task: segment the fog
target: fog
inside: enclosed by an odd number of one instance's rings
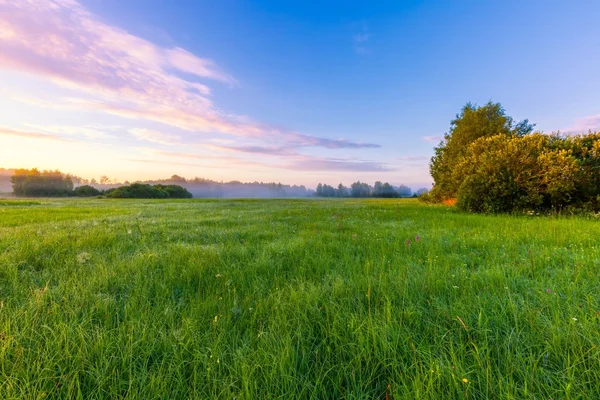
[[[168,179],[142,181],[138,181],[138,183],[150,184],[177,185],[184,187],[192,194],[194,198],[271,198],[294,197],[305,197],[314,195],[314,190],[308,189],[304,186],[292,185],[286,185],[279,183],[275,183],[253,182],[245,183],[237,181],[225,182],[219,182],[202,178],[186,179],[175,175]],[[84,180],[76,180],[75,185],[89,184],[100,190],[104,190],[135,182],[128,182],[116,184],[101,184]]]

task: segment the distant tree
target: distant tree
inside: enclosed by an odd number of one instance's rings
[[[316,195],[320,197],[323,196],[323,185],[320,183],[319,183],[316,188]]]
[[[411,197],[412,195],[412,191],[409,186],[401,185],[397,188],[398,196],[401,197]]]
[[[418,197],[429,192],[429,189],[425,188],[420,188],[416,190],[414,194],[417,198]]]
[[[100,184],[105,185],[107,185],[111,183],[110,178],[107,177],[109,176],[103,175],[100,179]]]
[[[400,194],[395,188],[387,182],[382,185],[381,192],[381,197],[388,198],[393,198],[398,197],[401,195]]]
[[[358,182],[354,182],[351,186],[350,193],[351,191],[351,197],[358,197],[356,198],[365,197],[370,197],[371,193],[371,188],[368,184],[357,181]]]
[[[15,170],[14,174],[11,178],[14,194],[18,196],[68,196],[72,194],[73,188],[73,182],[70,175],[66,175],[57,170],[53,171],[40,171],[34,168],[30,170],[26,169],[21,169]]]
[[[374,184],[372,194],[373,197],[382,197],[383,185],[381,181],[376,181]]]
[[[338,186],[337,191],[337,197],[347,197],[348,195],[348,188],[346,188],[341,182]]]

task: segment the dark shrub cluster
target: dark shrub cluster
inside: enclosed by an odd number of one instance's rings
[[[102,194],[102,192],[96,188],[90,185],[83,185],[78,187],[73,190],[73,194],[74,196],[83,197],[90,197],[97,196]]]
[[[140,183],[133,183],[133,184],[112,189],[107,190],[103,193],[110,198],[137,198],[154,199],[177,198],[191,198],[192,194],[187,191],[187,189],[177,185],[164,185],[160,184],[156,185],[152,185]]]

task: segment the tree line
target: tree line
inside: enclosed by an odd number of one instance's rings
[[[430,163],[430,171],[435,183],[430,193],[421,199],[432,202],[455,201],[458,207],[468,211],[486,213],[498,213],[527,211],[544,212],[575,212],[588,211],[596,213],[600,211],[600,133],[590,131],[586,134],[566,135],[559,132],[550,134],[534,131],[534,125],[525,120],[517,123],[508,115],[500,104],[490,102],[483,106],[468,103],[451,123],[450,129],[436,149]]]
[[[315,195],[319,197],[337,197],[342,198],[346,197],[361,198],[374,197],[379,198],[417,197],[426,192],[426,188],[419,189],[413,193],[410,187],[403,185],[393,186],[387,182],[383,183],[380,181],[375,182],[374,187],[364,182],[357,181],[352,183],[350,187],[346,187],[341,183],[336,187],[320,183],[317,185]]]
[[[82,185],[74,188],[73,176],[56,170],[41,170],[35,169],[19,169],[15,170],[11,180],[13,192],[16,196],[39,197],[64,197],[73,196],[82,197],[103,196],[111,198],[191,198],[192,194],[182,187],[177,185],[169,185],[159,184],[153,185],[141,183],[135,183],[105,190],[100,190],[93,186],[89,185]]]

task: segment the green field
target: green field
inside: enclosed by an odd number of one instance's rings
[[[200,200],[169,201],[107,200],[41,200],[29,201],[7,200],[0,202],[0,398],[271,399],[368,399],[600,399],[600,223],[592,219],[468,215],[444,206],[426,206],[414,200]]]

